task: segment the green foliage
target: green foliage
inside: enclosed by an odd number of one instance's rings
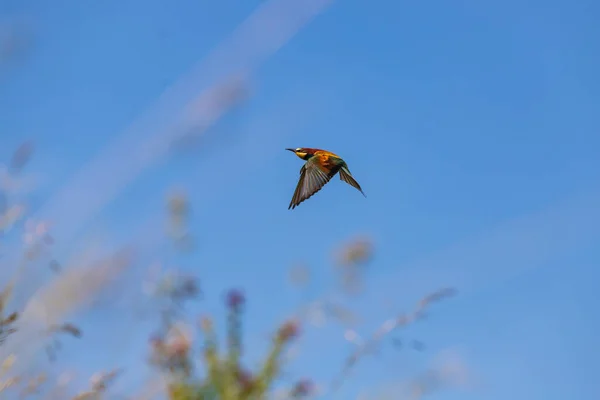
[[[298,324],[294,321],[288,321],[279,328],[273,337],[271,346],[261,366],[255,372],[250,372],[244,368],[241,361],[242,355],[242,313],[245,300],[239,291],[231,291],[227,298],[227,334],[225,347],[221,352],[212,320],[206,317],[201,320],[200,327],[203,337],[201,360],[206,370],[205,376],[197,377],[193,375],[193,361],[196,357],[188,340],[180,334],[173,334],[174,325],[170,327],[171,331],[170,338],[154,338],[155,361],[157,365],[167,372],[172,380],[168,387],[169,399],[174,400],[207,400],[211,399],[228,400],[254,400],[267,399],[282,369],[282,355],[287,346],[296,338],[299,332]],[[290,398],[302,398],[310,393],[310,385],[305,382],[301,382],[290,389]]]

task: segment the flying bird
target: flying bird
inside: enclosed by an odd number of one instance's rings
[[[316,193],[339,172],[340,179],[354,187],[362,193],[366,197],[362,189],[356,180],[352,176],[345,161],[337,155],[325,150],[313,148],[298,148],[294,149],[288,148],[286,150],[293,152],[300,158],[306,161],[300,170],[300,178],[288,209],[293,209]]]

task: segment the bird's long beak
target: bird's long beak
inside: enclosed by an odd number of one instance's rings
[[[295,149],[288,148],[284,149],[295,153]]]

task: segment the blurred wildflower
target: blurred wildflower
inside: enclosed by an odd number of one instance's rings
[[[243,294],[240,290],[230,290],[227,294],[226,301],[226,305],[228,309],[227,340],[228,347],[227,368],[229,373],[224,375],[230,385],[239,385],[240,382],[239,377],[244,375],[239,373],[240,365],[240,360],[242,353],[242,316],[243,306],[245,302],[245,298]],[[248,385],[246,381],[244,386],[247,390]],[[236,383],[231,382],[236,380]]]
[[[106,392],[110,384],[112,384],[114,381],[123,371],[116,369],[107,372],[103,372],[94,374],[90,379],[90,383],[91,389],[81,392],[75,396],[74,396],[72,400],[94,400],[102,398],[102,394]]]
[[[353,240],[342,248],[338,256],[338,264],[342,266],[360,265],[364,265],[371,261],[373,254],[373,246],[371,240],[364,238],[359,238]]]
[[[99,392],[103,392],[107,390],[108,386],[123,372],[119,369],[114,369],[107,372],[102,372],[94,374],[90,379],[90,383],[93,391]]]
[[[151,363],[161,368],[166,369],[172,373],[181,375],[184,377],[188,377],[192,369],[192,364],[189,355],[192,345],[193,338],[190,329],[182,324],[174,324],[169,329],[165,336],[154,336],[150,339],[151,351],[151,355],[150,359]]]
[[[169,195],[167,202],[168,210],[168,234],[173,239],[176,246],[183,251],[189,251],[193,249],[194,245],[193,239],[188,228],[189,219],[191,212],[191,207],[186,194],[182,192],[176,192]]]
[[[371,261],[373,253],[373,247],[370,240],[363,238],[358,238],[345,245],[338,253],[337,258],[338,271],[342,274],[340,276],[342,287],[347,294],[358,294],[362,289],[362,282],[363,278],[362,271],[365,266]]]
[[[168,325],[167,320],[177,317],[184,308],[187,302],[196,299],[201,293],[200,287],[197,278],[174,270],[163,272],[156,270],[152,278],[144,283],[144,288],[147,294],[153,297],[160,302],[161,306],[162,315]]]
[[[282,325],[278,332],[278,340],[283,341],[281,342],[286,342],[297,337],[300,331],[299,325],[296,321],[288,321]]]
[[[207,316],[204,316],[200,318],[200,326],[203,331],[210,331],[212,330],[213,324],[211,318]]]
[[[245,301],[245,300],[244,296],[242,292],[238,290],[232,290],[228,292],[227,297],[227,307],[232,310],[239,311],[243,305]]]
[[[174,193],[169,196],[168,203],[169,215],[175,222],[180,223],[189,216],[190,210],[190,206],[187,197],[184,193]]]
[[[293,319],[282,324],[278,330],[275,336],[273,345],[261,370],[257,377],[254,394],[260,398],[265,396],[271,384],[281,372],[281,361],[280,359],[285,346],[293,339],[299,335],[300,329],[298,322]]]
[[[315,387],[312,381],[308,380],[309,379],[305,379],[296,383],[296,384],[292,389],[290,393],[290,397],[294,399],[300,399],[306,397],[310,395],[314,392]]]
[[[431,304],[453,296],[457,293],[456,289],[452,288],[443,288],[424,297],[419,303],[419,308],[423,309],[427,307]]]
[[[242,396],[247,395],[252,392],[254,385],[255,379],[252,373],[242,368],[238,368],[236,372],[237,383],[239,384],[241,390],[240,391]]]

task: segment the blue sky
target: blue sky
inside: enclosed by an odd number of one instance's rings
[[[266,345],[263,335],[307,297],[283,284],[290,264],[307,262],[315,279],[309,294],[316,296],[332,284],[331,252],[346,240],[362,234],[373,237],[377,255],[367,277],[367,293],[352,302],[366,317],[358,331],[367,333],[391,314],[383,300],[387,299],[400,311],[437,286],[456,285],[460,296],[438,307],[430,319],[406,333],[428,343],[426,353],[387,352],[362,364],[339,398],[390,384],[427,366],[440,350],[455,349],[475,376],[474,388],[436,393],[437,399],[535,399],[596,398],[600,392],[596,377],[598,354],[592,333],[600,327],[600,321],[592,304],[600,254],[600,115],[599,3],[593,1],[413,2],[339,0],[310,24],[250,76],[252,97],[208,131],[204,148],[147,167],[83,231],[90,235],[114,235],[113,245],[159,220],[165,191],[175,184],[186,188],[195,208],[192,227],[199,241],[198,253],[184,261],[167,254],[167,260],[199,274],[207,298],[194,311],[217,311],[225,287],[243,287],[248,295],[248,339],[257,353]],[[19,22],[32,29],[34,44],[20,65],[0,65],[0,159],[5,160],[24,137],[35,140],[39,151],[28,169],[40,183],[31,200],[43,218],[46,211],[67,222],[73,204],[44,208],[97,153],[106,168],[82,180],[83,198],[98,189],[99,183],[117,180],[136,145],[113,155],[101,152],[154,103],[161,93],[201,60],[255,8],[259,2],[125,1],[90,2],[21,0],[0,2],[0,23]],[[343,156],[368,198],[337,180],[292,212],[287,209],[302,163],[284,147],[323,147]],[[350,346],[342,341],[340,327],[307,333],[303,354],[292,370],[319,380],[330,378]],[[90,345],[72,343],[71,356],[83,370],[140,362],[137,346],[124,356],[125,344],[112,353],[89,351]],[[82,321],[89,332],[112,318],[127,327],[131,344],[144,337],[145,330],[122,316],[99,312]],[[152,122],[135,132],[133,143],[141,143],[154,132]],[[238,66],[222,62],[209,71],[216,76]],[[190,94],[213,81],[209,73],[201,85],[185,87]],[[91,332],[86,340],[100,344],[107,340]],[[85,348],[86,358],[75,357]]]

